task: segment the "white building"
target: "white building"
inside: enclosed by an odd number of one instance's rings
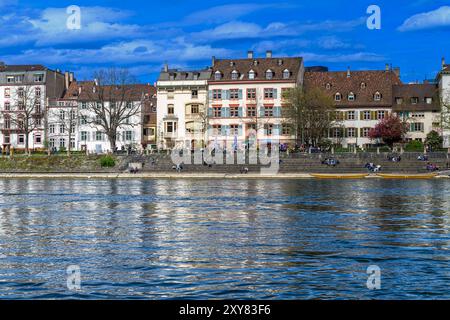
[[[66,108],[71,105],[70,101],[76,101],[78,111],[76,116],[78,120],[77,128],[75,129],[74,150],[86,151],[89,153],[104,153],[113,151],[104,126],[101,125],[102,121],[100,114],[92,109],[95,107],[107,109],[105,113],[108,123],[111,123],[107,115],[111,112],[113,103],[117,106],[116,110],[123,110],[123,117],[117,130],[117,134],[115,142],[117,150],[121,150],[126,151],[131,149],[138,151],[142,150],[142,136],[143,132],[142,119],[142,108],[146,99],[151,99],[154,89],[149,85],[127,85],[123,87],[113,86],[98,87],[94,81],[86,81],[84,82],[75,82],[71,83],[66,93],[61,101],[65,103]],[[65,137],[60,135],[59,139],[65,139]]]
[[[157,84],[157,126],[158,148],[167,149],[171,149],[175,147],[202,147],[204,144],[204,134],[206,126],[207,84],[211,74],[211,70],[186,71],[175,69],[169,69],[166,65],[160,75]]]
[[[47,99],[53,99],[58,98],[64,93],[64,75],[58,71],[54,71],[40,65],[5,65],[0,62],[0,127],[1,131],[0,136],[0,144],[3,151],[13,148],[17,150],[24,150],[26,147],[26,135],[28,130],[28,146],[30,150],[37,150],[45,148],[45,137],[44,124],[45,106]]]
[[[440,96],[442,107],[442,122],[443,132],[442,132],[444,139],[444,147],[450,149],[450,65],[446,64],[444,57],[442,60],[442,68],[438,76],[438,81]]]
[[[249,144],[249,134],[256,131],[256,143],[269,143],[273,140],[278,140],[282,143],[295,144],[295,137],[282,117],[283,99],[283,91],[303,84],[304,67],[302,58],[274,58],[269,50],[264,58],[255,58],[252,51],[248,51],[247,59],[231,59],[217,60],[213,57],[212,75],[209,82],[208,107],[208,133],[207,140],[222,147],[234,147],[241,148]]]

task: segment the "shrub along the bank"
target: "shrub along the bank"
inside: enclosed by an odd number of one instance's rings
[[[410,141],[405,147],[405,151],[410,152],[421,152],[424,150],[424,146],[422,142],[417,140],[412,140],[414,141]]]
[[[114,167],[115,165],[115,160],[112,156],[108,155],[101,157],[100,162],[101,166],[104,167]]]

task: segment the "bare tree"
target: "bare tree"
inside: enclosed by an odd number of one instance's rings
[[[13,130],[20,134],[24,134],[25,144],[25,151],[27,155],[31,154],[29,139],[31,133],[42,126],[43,117],[44,115],[43,108],[41,104],[41,93],[40,88],[32,85],[23,85],[12,93],[9,106],[5,108],[5,112],[1,113],[0,117],[3,117],[4,129],[9,130]]]
[[[319,89],[311,89],[306,91],[298,87],[287,90],[285,98],[287,103],[283,109],[283,117],[291,126],[295,133],[297,144],[303,144],[317,146],[321,140],[328,137],[328,133],[330,129],[339,125],[340,120],[337,116],[336,109],[331,98],[325,94]]]
[[[146,95],[145,85],[136,85],[137,81],[126,69],[109,69],[97,71],[94,75],[95,81],[84,90],[85,96],[81,97],[86,101],[86,109],[81,111],[81,116],[85,118],[86,123],[92,126],[101,128],[108,139],[112,151],[116,150],[116,142],[118,138],[118,130],[124,126],[134,127],[138,126],[142,121],[140,114]]]

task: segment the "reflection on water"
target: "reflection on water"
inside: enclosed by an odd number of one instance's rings
[[[296,299],[319,298],[450,298],[449,236],[450,222],[450,181],[364,181],[316,181],[240,180],[236,181],[142,180],[101,181],[81,180],[0,180],[0,298],[7,298],[219,298]],[[66,268],[70,265],[79,265],[81,269],[82,291],[70,292],[66,286]],[[382,290],[371,291],[366,288],[367,268],[371,264],[379,265],[382,275]]]

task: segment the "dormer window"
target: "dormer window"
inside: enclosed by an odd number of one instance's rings
[[[376,92],[374,95],[374,101],[381,101],[382,96],[380,92]]]
[[[360,86],[362,88],[360,89],[365,89],[366,87],[366,83],[364,82],[362,82]]]
[[[250,70],[248,74],[249,79],[251,80],[255,79],[255,75],[256,75],[254,71],[252,70]]]
[[[341,101],[342,99],[342,95],[340,93],[336,93],[335,96],[335,101]]]
[[[220,71],[216,71],[214,75],[215,80],[221,80],[222,76],[222,75]]]
[[[258,61],[256,60],[254,60],[253,63],[254,66],[257,66],[258,65]]]
[[[413,104],[414,105],[419,103],[419,98],[417,97],[412,97],[411,100],[411,104]]]
[[[233,80],[238,80],[239,75],[238,71],[234,70],[233,70],[231,74],[232,81]]]
[[[277,61],[279,66],[283,65],[283,60],[282,59],[278,59],[278,61]]]
[[[326,89],[329,90],[331,89],[331,84],[329,83],[326,84]]]
[[[270,69],[266,71],[266,79],[268,80],[272,80],[273,78],[273,73]]]
[[[235,64],[232,60],[230,63],[230,66],[234,66]]]
[[[348,95],[348,101],[355,101],[355,94],[352,92],[351,91]]]
[[[286,68],[283,72],[283,79],[289,79],[290,77],[290,71],[287,69]]]

